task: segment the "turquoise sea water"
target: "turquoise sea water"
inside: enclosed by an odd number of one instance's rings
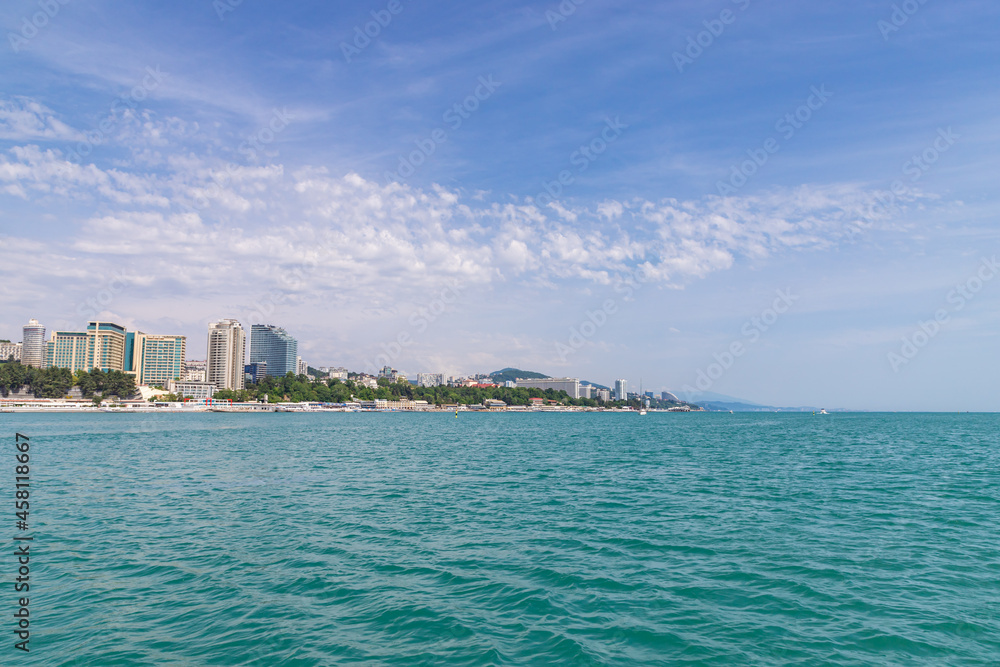
[[[0,587],[0,664],[170,665],[512,664],[715,665],[1000,665],[1000,416],[988,415],[471,414],[179,415],[0,415],[4,543],[13,544],[13,435],[17,430],[32,437],[32,652],[25,657],[12,650],[15,595],[9,582]],[[15,577],[13,556],[6,556],[0,574],[6,583]]]

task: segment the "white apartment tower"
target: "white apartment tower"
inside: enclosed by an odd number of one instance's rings
[[[242,390],[245,386],[244,376],[246,352],[246,334],[241,324],[235,319],[226,319],[210,323],[208,327],[208,335],[206,371],[206,381],[214,385],[219,389]]]
[[[624,379],[617,379],[615,382],[615,400],[623,401],[628,399],[627,390],[627,381]]]

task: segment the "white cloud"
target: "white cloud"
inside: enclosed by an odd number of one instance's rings
[[[31,99],[23,97],[15,97],[12,99],[0,100],[0,139],[19,141],[50,140],[65,140],[70,141],[82,138],[82,134],[59,120],[52,110]]]
[[[482,204],[438,185],[426,190],[399,184],[379,184],[352,173],[337,177],[320,168],[305,168],[288,175],[282,165],[236,166],[187,156],[156,172],[73,164],[56,151],[28,145],[0,157],[0,187],[13,196],[84,198],[100,201],[108,212],[80,222],[81,234],[64,240],[66,249],[92,256],[129,257],[152,271],[174,276],[174,283],[189,284],[182,276],[203,277],[206,265],[227,267],[236,285],[246,280],[276,283],[268,274],[296,264],[313,266],[313,288],[350,284],[352,289],[417,291],[447,276],[481,284],[516,279],[545,285],[567,279],[605,285],[642,265],[657,281],[675,286],[730,267],[741,257],[759,259],[778,252],[827,248],[845,238],[873,201],[873,194],[855,186],[802,187],[755,196],[692,200],[606,200],[591,208],[560,203],[540,208],[532,203]]]

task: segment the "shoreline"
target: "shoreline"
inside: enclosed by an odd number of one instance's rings
[[[226,408],[222,407],[210,408],[201,407],[193,408],[136,408],[132,407],[112,408],[56,406],[50,407],[0,407],[0,414],[148,414],[198,414],[213,413],[236,414],[270,414],[279,413],[288,414],[361,413],[431,413],[440,414],[455,413],[456,408],[430,408],[412,409],[390,408],[305,408],[287,404],[283,406],[263,406],[252,408]],[[465,414],[498,413],[607,413],[638,414],[637,410],[629,409],[568,406],[569,407],[518,407],[501,409],[491,408],[460,407],[456,412]],[[650,413],[709,412],[704,410],[661,410],[649,409]]]

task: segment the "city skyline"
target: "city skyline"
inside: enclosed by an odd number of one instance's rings
[[[692,388],[774,405],[818,405],[877,410],[995,410],[996,341],[1000,325],[996,174],[1000,163],[992,79],[998,6],[973,0],[906,5],[870,0],[835,6],[721,0],[719,4],[634,2],[627,12],[602,2],[407,5],[366,42],[357,36],[386,5],[332,6],[309,2],[293,7],[185,0],[165,6],[143,2],[115,12],[67,3],[37,28],[38,0],[11,0],[0,12],[8,37],[0,54],[0,276],[7,322],[0,324],[0,338],[17,340],[25,317],[36,317],[51,330],[72,332],[80,319],[116,322],[130,330],[171,332],[188,337],[190,357],[205,357],[205,325],[224,315],[250,325],[277,322],[294,333],[303,359],[331,364],[467,374],[514,366],[558,377],[619,378],[657,392]]]
[[[175,382],[194,386],[200,383],[213,386],[217,389],[243,389],[249,381],[256,381],[265,376],[283,376],[289,372],[304,376],[309,364],[296,355],[297,341],[281,326],[255,324],[251,326],[251,340],[248,351],[245,329],[238,320],[230,318],[209,322],[206,360],[187,359],[187,340],[185,336],[152,335],[139,331],[130,331],[118,324],[98,321],[89,322],[85,332],[51,331],[51,338],[42,345],[41,367],[63,367],[73,371],[97,369],[104,371],[118,370],[134,376],[137,384],[169,387]],[[626,380],[616,380],[613,390],[594,387],[592,381],[579,378],[549,376],[545,378],[520,378],[517,387],[565,390],[570,398],[594,398],[624,400],[628,396]],[[444,373],[417,372],[412,383],[421,386],[443,386],[467,376]],[[403,382],[408,381],[406,374],[387,365],[377,372],[377,377]],[[33,318],[23,328],[24,338],[45,336],[45,327]],[[203,379],[189,379],[189,368],[195,364],[202,368]],[[346,367],[333,367],[338,379],[346,379]],[[359,372],[368,377],[376,377],[366,369]],[[22,346],[22,342],[12,343],[11,349]],[[484,377],[481,371],[467,377]],[[237,368],[243,368],[242,377],[237,377]],[[103,349],[103,357],[95,352]]]

